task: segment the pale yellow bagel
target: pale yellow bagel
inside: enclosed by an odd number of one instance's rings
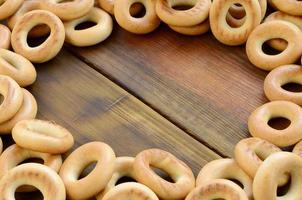
[[[258,0],[251,0],[247,1],[243,0],[214,0],[211,7],[210,14],[210,24],[212,32],[216,38],[221,42],[227,45],[239,45],[245,43],[249,35],[255,27],[259,25],[261,21],[261,9]],[[244,8],[246,13],[245,20],[244,24],[237,28],[233,28],[227,23],[226,18],[230,7],[236,3],[240,3]]]
[[[269,73],[265,79],[264,84],[264,91],[268,99],[272,101],[279,100],[283,100],[290,101],[299,105],[302,106],[302,93],[300,92],[294,92],[288,91],[282,88],[282,86],[287,84],[289,83],[293,83],[302,84],[302,67],[299,65],[285,65],[276,68]]]
[[[18,111],[20,109],[23,102],[23,93],[19,85],[11,78],[7,76],[1,75],[0,76],[0,100],[1,98],[2,100],[1,95],[3,96],[3,101],[0,101],[0,123],[1,123],[5,122],[13,117]]]
[[[250,200],[252,199],[252,180],[248,175],[248,174],[243,171],[233,159],[218,159],[220,160],[215,160],[208,163],[203,167],[198,175],[196,182],[197,187],[206,184],[211,181],[217,179],[230,179],[239,181],[243,186],[245,188],[243,188],[246,194]]]
[[[270,0],[275,7],[279,10],[282,11],[291,15],[296,15],[301,16],[302,14],[302,2],[299,0]]]
[[[30,163],[26,164],[23,164],[14,168],[7,173],[0,181],[0,200],[15,200],[15,195],[16,189],[21,186],[28,185],[33,186],[40,190],[43,196],[43,200],[65,200],[66,197],[64,185],[62,181],[56,172],[49,168],[43,165],[34,163]]]
[[[25,0],[23,4],[21,6],[7,21],[7,23],[10,29],[13,30],[14,27],[18,20],[25,14],[31,11],[36,10],[40,10],[41,8],[41,0]],[[45,35],[49,33],[50,31],[49,27],[45,25],[39,25],[35,27],[29,32],[29,37],[40,37]]]
[[[0,48],[4,49],[8,49],[10,48],[11,40],[11,33],[9,29],[9,28],[4,25],[0,24]]]
[[[156,3],[156,12],[159,18],[164,22],[170,25],[175,26],[193,26],[199,24],[207,19],[209,15],[209,11],[211,6],[211,0],[176,0],[178,1],[172,0],[157,0]],[[172,7],[177,6],[183,6],[186,5],[191,6],[193,7],[187,10],[177,10]]]
[[[99,7],[106,11],[107,12],[112,15],[114,15],[114,6],[115,0],[97,0],[99,4]],[[143,9],[141,4],[137,3],[136,3],[134,4],[133,4],[130,10],[131,15],[135,15],[139,13]]]
[[[137,183],[124,183],[118,185],[112,189],[106,194],[102,200],[124,200],[128,199],[135,200],[159,200],[155,193],[147,187],[144,185]]]
[[[13,128],[19,121],[26,120],[34,119],[36,117],[37,111],[37,103],[33,95],[25,89],[22,88],[23,94],[23,101],[22,105],[16,114],[10,119],[9,120],[2,123],[0,123],[0,134],[10,134]]]
[[[133,170],[134,158],[132,157],[118,157],[115,162],[115,165],[113,174],[110,180],[106,186],[101,192],[101,193],[96,196],[96,199],[98,200],[102,200],[105,194],[115,187],[119,179],[120,179],[123,177],[129,177],[135,179],[135,174],[134,176]]]
[[[165,151],[157,149],[149,149],[141,152],[136,156],[134,166],[134,173],[137,180],[141,183],[147,186],[155,192],[160,198],[165,199],[179,199],[183,198],[194,188],[195,184],[195,179],[193,173],[189,167],[184,163],[173,155]],[[169,182],[157,175],[151,168],[151,166],[158,168],[167,172],[174,182]]]
[[[282,150],[273,144],[265,140],[258,138],[252,137],[254,138],[249,138],[241,140],[235,147],[235,159],[239,166],[252,178],[255,176],[258,169],[264,160],[272,154],[277,152],[281,152]],[[284,185],[286,184],[288,180],[288,176],[286,175],[282,176],[280,175],[279,185]]]
[[[61,49],[64,43],[65,37],[65,31],[64,26],[60,19],[55,15],[50,12],[41,10],[34,10],[36,11],[31,11],[27,13],[20,18],[17,22],[13,29],[12,34],[11,40],[12,46],[16,53],[20,54],[32,62],[41,63],[45,62],[51,59],[56,56]],[[45,24],[49,26],[51,30],[50,36],[40,45],[36,47],[30,47],[27,42],[27,36],[30,30],[37,25],[41,24]]]
[[[265,18],[265,22],[276,20],[282,20],[293,23],[294,24],[301,30],[302,30],[302,17],[298,16],[295,16],[284,13],[280,11],[276,11]],[[286,49],[287,44],[285,41],[278,39],[274,39],[269,41],[269,45],[274,48],[280,51],[282,51],[285,49]]]
[[[74,19],[79,18],[83,16],[89,12],[93,7],[94,5],[94,0],[75,0],[71,1],[59,0],[42,0],[41,3],[41,7],[43,10],[47,10],[53,13],[59,17],[61,19],[65,21]]]
[[[193,26],[185,27],[175,26],[169,25],[170,28],[176,32],[181,34],[186,35],[192,36],[199,35],[203,34],[209,31],[210,30],[210,26],[208,18],[207,20],[197,25]]]
[[[259,168],[255,177],[253,185],[253,192],[255,200],[292,200],[297,199],[295,200],[301,199],[302,175],[302,158],[292,153],[286,152],[280,152],[273,154],[267,158]],[[291,177],[291,182],[289,190],[286,194],[281,196],[277,196],[278,182],[280,175],[285,173],[290,173]]]
[[[280,147],[284,147],[292,145],[296,143],[302,139],[302,108],[296,104],[286,101],[274,101],[265,104],[256,109],[250,116],[248,122],[248,127],[250,132],[252,136],[264,139]],[[268,125],[269,120],[277,117],[282,117],[287,119],[291,121],[291,124],[287,128],[282,130],[278,130],[273,128]]]
[[[30,120],[25,120],[18,122],[15,126],[12,131],[12,135],[15,142],[20,146],[24,148],[36,151],[47,153],[55,154],[59,154],[63,153],[67,151],[73,146],[74,142],[73,137],[70,132],[66,129],[53,122],[34,119]]]
[[[115,17],[118,24],[123,28],[128,31],[132,33],[139,34],[144,34],[149,33],[156,29],[160,24],[160,20],[157,16],[155,10],[155,0],[115,0],[114,11]],[[143,4],[146,10],[146,13],[143,17],[139,18],[132,17],[130,11],[131,5],[136,4],[134,3],[139,3]]]
[[[78,19],[77,19],[64,23],[66,33],[66,37],[65,41],[75,46],[83,47],[86,46],[91,46],[99,43],[103,41],[109,37],[112,31],[113,27],[113,23],[112,19],[110,15],[104,11],[98,8],[93,8],[89,13],[82,17]],[[80,30],[75,30],[76,26],[87,21],[95,22],[97,24],[94,26],[86,29]]]
[[[43,160],[44,164],[56,172],[58,172],[62,164],[62,159],[60,155],[52,155],[50,154],[33,151],[20,147],[15,144],[16,145],[12,145],[5,150],[0,157],[0,181],[3,176],[5,176],[7,172],[17,166],[24,161],[30,158],[39,158]],[[35,188],[29,187],[23,187],[19,189],[18,188],[18,192],[31,192],[36,190]]]
[[[236,184],[231,181],[224,179],[215,179],[197,187],[189,193],[185,200],[211,200],[215,199],[232,200],[248,200],[248,198],[246,194],[243,189],[242,189]]]
[[[32,64],[32,63],[22,56],[11,51],[3,49],[0,49],[0,75],[5,75],[10,77],[16,81],[21,87],[25,87],[30,85],[34,83],[36,79],[37,74],[35,68]]]
[[[298,27],[293,24],[289,22],[278,20],[266,22],[262,24],[255,28],[255,29],[250,35],[247,42],[246,47],[246,52],[249,59],[251,63],[260,68],[269,71],[279,66],[293,63],[301,57],[302,51],[302,43],[297,41],[302,41],[302,33]],[[288,45],[286,49],[281,53],[276,55],[269,55],[263,52],[262,47],[263,43],[271,39],[275,39],[277,38],[281,38],[287,41]]]
[[[116,160],[114,152],[109,145],[101,142],[92,142],[83,145],[70,154],[64,162],[60,170],[60,175],[65,185],[69,199],[88,199],[96,195],[105,188],[112,176],[114,171],[115,160]],[[79,177],[81,173],[87,166],[93,162],[97,162],[95,167],[88,175],[81,179]]]
[[[23,0],[1,0],[0,11],[0,20],[6,19],[7,18],[15,13],[22,4],[25,1]]]

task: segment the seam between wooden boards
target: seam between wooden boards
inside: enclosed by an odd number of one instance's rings
[[[88,60],[83,56],[79,54],[74,53],[73,51],[69,49],[71,47],[65,46],[66,51],[88,66],[98,73],[99,73],[124,90],[133,96],[147,106],[163,117],[171,123],[180,129],[189,136],[203,145],[215,153],[224,158],[227,158],[228,156],[213,147],[207,142],[199,138],[193,134],[188,131],[187,130],[183,125],[170,118],[169,116],[165,114],[160,110],[156,108],[142,98],[128,87],[117,79],[112,76],[104,71],[100,69],[94,64]]]

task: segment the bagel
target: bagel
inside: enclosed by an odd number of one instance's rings
[[[114,15],[114,8],[115,0],[98,0],[99,6],[101,8],[108,13],[112,15]],[[143,8],[141,4],[140,3],[136,3],[132,5],[130,9],[130,12],[132,16],[137,14],[142,11]]]
[[[279,147],[286,147],[292,145],[296,143],[302,139],[302,108],[296,104],[286,101],[274,101],[265,104],[257,108],[250,116],[248,120],[248,128],[252,136],[264,139]],[[278,130],[273,128],[268,125],[269,120],[277,117],[282,117],[287,119],[291,121],[291,124],[287,128],[282,130]]]
[[[64,43],[65,37],[65,31],[64,26],[60,19],[57,16],[50,12],[42,10],[35,10],[27,13],[20,18],[15,25],[12,33],[11,40],[12,46],[15,52],[23,56],[29,60],[36,63],[42,63],[48,61],[57,55],[61,49]],[[34,47],[30,47],[27,42],[27,36],[31,29],[40,24],[47,24],[50,28],[51,32],[49,36],[41,45]]]
[[[278,10],[282,11],[291,15],[296,15],[301,16],[302,14],[302,2],[298,0],[270,0],[273,6],[277,8]]]
[[[200,24],[193,26],[185,27],[175,26],[169,25],[170,28],[176,32],[181,34],[188,35],[192,36],[199,35],[203,34],[209,31],[210,29],[210,27],[209,20],[205,20],[205,21],[200,23]]]
[[[141,152],[136,156],[134,164],[134,174],[137,180],[141,183],[147,186],[155,192],[160,198],[165,199],[178,199],[185,198],[188,193],[194,188],[195,184],[195,179],[193,173],[189,167],[184,163],[173,155],[165,151],[157,149],[149,149]],[[169,182],[154,173],[150,166],[156,167],[163,170],[168,173],[174,182]]]
[[[20,146],[24,148],[32,150],[46,153],[57,154],[65,153],[67,151],[73,146],[74,142],[73,136],[71,134],[68,130],[52,122],[34,119],[30,120],[24,120],[17,123],[14,127],[12,131],[12,135],[15,142]]]
[[[75,46],[83,47],[86,46],[91,46],[99,43],[103,41],[109,37],[112,31],[113,27],[113,23],[112,19],[110,15],[104,11],[98,8],[93,8],[89,13],[82,17],[68,22],[64,23],[66,33],[66,37],[65,41]],[[80,30],[76,30],[76,26],[87,21],[91,21],[96,23],[96,25],[92,27],[86,29]]]
[[[0,75],[5,75],[10,77],[16,81],[21,87],[25,87],[30,85],[34,83],[36,79],[37,75],[35,68],[27,59],[20,55],[8,50],[0,48]]]
[[[7,18],[12,15],[17,11],[24,1],[25,0],[1,0],[0,9],[0,20],[3,20]]]
[[[247,42],[246,47],[246,52],[250,62],[259,68],[269,71],[277,67],[282,65],[291,64],[298,60],[301,56],[302,52],[302,43],[298,42],[302,40],[302,33],[298,27],[291,23],[284,21],[278,20],[273,21],[269,21],[262,24],[255,28],[255,29],[250,35]],[[287,41],[288,45],[286,49],[281,53],[276,55],[269,55],[263,52],[262,46],[266,41],[277,38],[281,38]]]

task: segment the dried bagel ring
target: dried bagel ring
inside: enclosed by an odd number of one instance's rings
[[[175,26],[169,25],[170,28],[176,32],[186,35],[194,36],[196,35],[200,35],[205,33],[209,31],[210,27],[209,20],[207,20],[197,25],[193,26],[185,27]]]
[[[239,19],[243,18],[246,14],[245,13],[245,9],[241,6],[239,6],[235,4],[230,7],[229,12],[234,18]],[[267,0],[258,0],[259,4],[260,4],[261,12],[262,19],[264,18],[266,13],[267,7]]]
[[[253,185],[254,198],[257,199],[273,200],[290,199],[301,199],[302,171],[302,158],[292,153],[286,152],[280,152],[273,154],[267,158],[259,168],[255,177]],[[291,177],[291,182],[289,190],[286,194],[281,196],[277,196],[278,182],[280,175],[285,173],[290,173]]]
[[[301,141],[297,143],[294,147],[292,152],[296,154],[301,157],[302,157],[302,139]]]
[[[53,155],[45,153],[42,153],[22,148],[15,144],[9,147],[4,151],[0,157],[0,179],[10,170],[17,166],[24,161],[31,158],[39,158],[43,160],[45,165],[47,166],[56,172],[58,172],[62,164],[62,159],[60,155]],[[19,189],[18,188],[18,192],[31,192],[36,190],[35,188],[29,187],[23,187]]]
[[[134,166],[134,173],[137,180],[147,186],[155,192],[160,198],[165,199],[179,199],[183,198],[194,188],[195,184],[195,179],[193,173],[189,167],[184,163],[173,155],[165,151],[157,149],[149,149],[143,151],[136,156]],[[150,166],[154,166],[167,172],[173,180],[175,182],[169,182],[154,173]]]
[[[196,183],[197,186],[203,185],[209,182],[210,181],[217,179],[227,179],[236,180],[240,182],[243,186],[243,188],[245,192],[249,199],[252,199],[253,194],[252,193],[252,180],[238,165],[233,159],[218,159],[220,160],[215,160],[208,163],[204,166],[198,175]]]
[[[189,193],[185,200],[195,200],[199,199],[206,200],[220,199],[231,200],[248,200],[248,198],[246,194],[243,189],[238,186],[237,184],[225,179],[215,179],[197,187]]]
[[[115,165],[113,174],[110,180],[106,186],[101,192],[101,193],[96,196],[96,199],[98,200],[102,200],[105,194],[115,187],[118,181],[119,180],[123,177],[129,177],[135,179],[135,177],[133,171],[134,158],[130,157],[118,157],[115,162]]]
[[[236,146],[235,149],[235,159],[238,164],[250,177],[254,178],[259,167],[265,159],[274,153],[281,152],[282,150],[273,144],[265,140],[263,140],[259,138],[256,138],[252,137],[254,138],[249,138],[241,140]],[[285,176],[281,176],[279,181],[279,185],[284,185],[286,184],[288,180],[288,176],[284,175]]]
[[[0,25],[0,48],[4,49],[8,49],[10,48],[11,40],[11,33],[9,29],[10,28],[8,28],[5,26],[1,24]]]
[[[113,173],[114,172],[115,156],[114,152],[109,145],[101,142],[92,142],[84,145],[80,147],[70,154],[64,162],[60,170],[60,175],[65,185],[67,192],[68,197],[71,199],[87,199],[92,197],[96,195],[105,188]],[[95,161],[97,162],[96,166],[87,176],[83,178],[78,180],[81,173],[88,165]]]
[[[295,16],[284,13],[280,11],[277,11],[273,13],[266,17],[265,22],[276,20],[282,20],[290,22],[294,24],[299,27],[300,30],[302,30],[302,17],[298,16]],[[268,40],[269,45],[274,48],[280,51],[282,51],[285,49],[286,49],[287,44],[285,41],[278,39],[274,39],[269,41]]]
[[[164,22],[170,25],[175,26],[193,26],[199,24],[207,19],[209,15],[209,11],[211,6],[211,0],[194,0],[190,1],[182,0],[175,1],[171,0],[157,0],[156,3],[156,12],[159,18]],[[177,10],[172,7],[177,6],[186,6],[184,5],[188,5],[193,7],[187,10]]]
[[[37,74],[35,68],[32,64],[32,63],[22,56],[11,51],[4,49],[0,49],[0,74],[8,76],[15,80],[21,87],[25,87],[30,85],[34,83],[36,79]]]
[[[299,0],[270,0],[275,7],[279,10],[282,11],[291,15],[296,15],[301,16],[302,14],[302,2]]]
[[[1,0],[0,9],[0,20],[2,20],[7,18],[15,13],[22,4],[25,1],[23,0]]]
[[[149,33],[156,29],[160,24],[160,20],[157,16],[155,10],[155,0],[115,0],[114,11],[116,20],[119,25],[126,30],[132,33],[140,34],[144,34]],[[131,6],[136,3],[142,3],[146,10],[146,13],[143,17],[139,18],[132,17],[130,11]]]
[[[264,139],[280,147],[284,147],[292,145],[296,143],[302,139],[302,108],[298,105],[288,101],[274,101],[265,104],[261,106],[254,111],[249,118],[248,123],[248,127],[250,132],[252,136]],[[273,128],[268,125],[269,120],[279,117],[283,117],[291,121],[291,124],[287,128],[282,130],[278,130]]]
[[[0,181],[0,199],[11,200],[15,200],[15,193],[17,189],[21,186],[28,185],[36,187],[41,192],[43,196],[43,200],[65,200],[66,197],[64,185],[57,173],[48,167],[40,164],[32,163],[26,163],[28,164],[23,164],[16,167],[9,171]]]
[[[103,41],[109,37],[112,31],[113,27],[113,23],[112,19],[110,15],[104,11],[98,8],[93,8],[89,13],[82,17],[78,19],[77,19],[64,23],[66,34],[66,42],[67,42],[73,45],[82,47],[85,46],[91,46],[99,43]],[[96,25],[92,27],[85,29],[80,30],[76,30],[76,26],[87,21],[91,21],[96,23]]]
[[[114,15],[114,8],[115,0],[98,0],[99,6],[101,8],[107,12],[112,15]],[[130,9],[130,12],[132,16],[137,14],[142,11],[143,8],[141,4],[137,3],[136,3],[132,5]]]
[[[56,56],[61,49],[64,43],[65,37],[65,31],[64,26],[60,19],[57,16],[50,12],[42,10],[35,10],[27,13],[17,21],[12,33],[12,39],[11,37],[12,46],[16,53],[20,54],[26,58],[33,62],[40,63],[46,62]],[[27,42],[27,36],[30,30],[40,24],[45,24],[49,26],[51,30],[49,37],[40,45],[36,47],[30,47]]]
[[[25,120],[18,122],[15,126],[12,131],[12,135],[15,142],[20,146],[24,148],[36,151],[47,153],[55,154],[59,154],[63,153],[67,151],[74,145],[74,141],[73,137],[68,130],[52,122],[34,119],[32,120]]]
[[[0,123],[2,123],[10,119],[17,113],[21,106],[23,102],[23,93],[19,85],[11,78],[7,76],[1,75],[0,76],[0,100],[2,99],[3,100],[0,105]]]
[[[39,0],[25,0],[21,7],[7,20],[7,24],[12,31],[14,27],[18,20],[25,14],[31,11],[36,10],[40,10],[41,8],[41,1]],[[38,25],[32,29],[29,33],[29,37],[40,37],[48,34],[50,31],[49,27],[45,25]]]
[[[283,100],[290,101],[299,105],[302,106],[302,93],[300,92],[294,92],[288,91],[282,88],[282,86],[287,84],[289,83],[293,83],[302,84],[302,67],[299,65],[285,65],[277,68],[276,68],[269,73],[265,79],[264,84],[264,91],[268,99],[272,101],[279,100]]]
[[[22,88],[23,93],[23,102],[21,107],[18,111],[14,116],[14,117],[5,122],[1,123],[0,124],[0,134],[10,134],[13,128],[19,121],[26,120],[34,119],[36,117],[37,111],[37,103],[33,95],[25,89]]]
[[[278,20],[267,22],[262,24],[255,28],[255,29],[250,35],[247,42],[246,47],[246,52],[249,59],[251,63],[260,68],[268,71],[273,69],[279,66],[294,63],[301,56],[302,52],[302,43],[298,42],[302,40],[302,33],[298,27],[291,23],[284,21]],[[284,51],[279,54],[275,55],[269,55],[263,52],[262,46],[266,41],[277,38],[282,38],[288,42],[288,46]]]
[[[71,1],[59,0],[44,0],[42,1],[41,2],[41,7],[43,10],[47,10],[53,13],[57,16],[64,21],[71,20],[82,17],[86,14],[93,8],[94,4],[94,0],[75,0]]]
[[[158,200],[158,198],[154,192],[147,187],[141,184],[137,183],[124,183],[118,185],[112,189],[107,193],[106,194],[102,200],[121,200],[125,199],[138,200]]]
[[[239,45],[245,43],[249,35],[255,27],[259,25],[261,21],[261,9],[258,1],[256,0],[247,1],[237,0],[214,0],[211,7],[210,12],[210,24],[212,32],[216,38],[221,42],[228,45]],[[243,25],[237,28],[233,28],[227,23],[226,19],[229,9],[232,5],[238,3],[242,5],[246,12],[245,21]]]

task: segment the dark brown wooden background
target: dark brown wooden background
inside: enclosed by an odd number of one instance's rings
[[[68,46],[53,60],[45,64],[37,65],[38,79],[36,83],[29,88],[36,98],[39,106],[39,113],[38,118],[56,121],[71,131],[76,140],[75,148],[80,145],[95,140],[103,141],[112,146],[118,156],[135,156],[139,151],[149,148],[159,148],[169,151],[187,163],[197,175],[202,166],[213,159],[232,156],[234,145],[241,139],[249,136],[247,129],[247,118],[254,109],[267,101],[263,93],[263,82],[266,72],[259,70],[247,61],[244,47],[231,47],[225,46],[216,41],[210,33],[196,37],[183,36],[172,31],[163,25],[153,33],[146,35],[136,35],[126,32],[116,25],[112,36],[104,42],[93,47],[85,48],[77,48]],[[17,199],[37,199],[29,195]]]

